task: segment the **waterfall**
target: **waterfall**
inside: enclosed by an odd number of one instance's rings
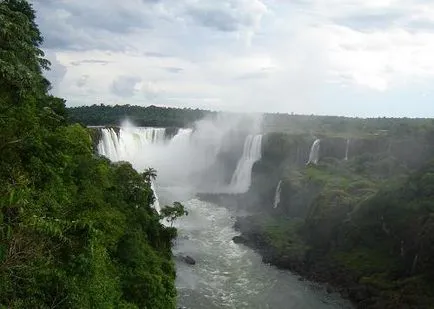
[[[102,137],[97,147],[99,154],[105,156],[113,162],[124,161],[132,162],[135,156],[142,151],[148,146],[154,144],[162,144],[165,140],[165,128],[143,128],[129,126],[120,128],[118,135],[114,128],[102,128],[101,133]],[[156,192],[154,181],[151,181],[151,188],[154,192],[155,200],[152,206],[159,214],[161,210],[158,196]]]
[[[157,128],[151,128],[135,127],[126,121],[120,128],[108,128],[100,127],[100,139],[97,146],[99,154],[105,156],[113,162],[124,161],[131,163],[134,169],[141,172],[150,167],[154,168],[157,172],[158,176],[154,184],[158,193],[181,186],[188,189],[191,194],[201,193],[220,192],[230,193],[247,190],[250,185],[251,169],[254,162],[261,157],[261,136],[252,136],[247,139],[243,156],[239,163],[236,171],[225,169],[227,154],[232,161],[234,152],[229,148],[239,141],[240,136],[246,137],[246,132],[258,132],[259,126],[255,125],[256,119],[251,122],[246,120],[252,118],[236,117],[229,115],[221,115],[216,117],[205,118],[194,123],[194,129],[179,129],[175,134],[171,135],[174,131]],[[169,195],[160,196],[160,204],[169,203]],[[233,181],[229,178],[233,189],[229,188],[227,177],[232,177]]]
[[[112,128],[105,128],[107,129],[102,129],[101,134],[102,132],[102,137],[97,147],[98,149],[98,153],[108,158],[113,161],[119,161],[119,151],[118,153],[119,145],[119,140],[117,135],[114,129]]]
[[[234,193],[243,193],[247,192],[251,184],[251,175],[253,164],[261,158],[262,135],[248,135],[245,141],[242,156],[238,162],[236,169],[232,177],[230,185],[230,191]]]
[[[308,164],[317,164],[319,159],[320,141],[320,139],[316,139],[313,143],[310,150],[309,159],[307,163]]]
[[[158,195],[157,195],[154,182],[152,180],[151,183],[151,188],[154,194],[154,202],[152,206],[160,215],[161,209],[161,208]]]
[[[280,202],[281,198],[281,189],[282,181],[281,179],[278,183],[277,187],[276,188],[274,200],[274,207],[273,207],[274,209],[277,208]]]
[[[131,157],[144,148],[144,146],[152,144],[160,144],[165,142],[165,128],[151,128],[129,127],[121,127],[118,134],[117,134],[113,128],[102,128],[102,138],[97,146],[99,154],[105,156],[114,162],[119,161],[130,161]]]
[[[349,150],[350,144],[350,139],[348,138],[346,142],[346,146],[345,157],[345,161],[348,161]]]

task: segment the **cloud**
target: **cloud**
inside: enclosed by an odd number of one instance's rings
[[[156,52],[144,52],[144,56],[158,58],[167,58],[172,56],[169,55],[164,53]]]
[[[62,82],[67,72],[67,67],[62,64],[58,59],[56,53],[50,51],[45,53],[45,57],[51,62],[51,65],[50,70],[44,72],[45,77],[50,81],[52,89],[52,93],[56,95],[58,95],[61,93],[60,89],[60,85]]]
[[[227,0],[217,1],[207,0],[209,1],[194,2],[187,6],[186,11],[189,16],[196,22],[206,27],[209,27],[220,31],[231,32],[247,29],[257,29],[263,16],[267,11],[267,7],[262,1],[256,0]]]
[[[96,102],[170,105],[244,111],[270,111],[306,113],[360,113],[361,109],[348,103],[356,96],[379,104],[397,98],[400,91],[411,93],[429,93],[424,100],[412,102],[413,107],[426,113],[431,92],[427,90],[434,75],[434,2],[418,0],[302,0],[290,1],[268,0],[130,0],[74,0],[34,0],[38,21],[45,38],[44,48],[53,64],[50,78],[58,94],[67,97],[69,105],[92,104]],[[374,108],[373,103],[369,113],[373,114],[390,108]]]
[[[184,71],[184,69],[179,67],[165,67],[167,68],[163,68],[168,72],[171,73],[176,74],[180,73]]]
[[[95,59],[85,59],[83,60],[77,61],[73,61],[72,60],[71,65],[76,66],[84,64],[95,64],[106,65],[110,62],[108,61],[101,60]]]
[[[75,50],[98,49],[115,50],[122,49],[122,44],[126,49],[128,42],[122,40],[122,36],[136,29],[149,29],[152,25],[152,7],[157,1],[130,0],[124,1],[110,1],[100,0],[86,1],[82,0],[72,1],[66,1],[62,0],[58,1],[36,0],[33,3],[37,12],[39,25],[44,35],[45,40],[44,47],[49,48],[70,49]],[[113,42],[114,39],[119,42]]]
[[[82,87],[86,85],[88,81],[89,77],[89,75],[82,75],[77,81],[76,83],[77,87],[81,88]]]
[[[136,76],[118,76],[113,82],[110,89],[112,93],[120,97],[126,98],[131,97],[133,96],[136,90],[136,86],[141,80],[141,78]]]

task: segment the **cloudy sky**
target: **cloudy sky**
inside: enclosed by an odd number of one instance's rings
[[[44,48],[47,57],[52,63],[52,70],[47,74],[53,84],[53,93],[67,99],[69,106],[100,104],[125,104],[174,106],[236,111],[285,112],[358,116],[389,116],[434,117],[434,1],[424,0],[121,0],[32,0],[38,16],[38,22],[45,38]]]

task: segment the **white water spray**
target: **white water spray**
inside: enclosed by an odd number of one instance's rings
[[[278,183],[278,184],[276,188],[274,200],[274,207],[272,208],[276,209],[278,206],[281,200],[281,189],[282,181],[281,179]]]
[[[320,141],[320,139],[316,139],[313,143],[310,150],[309,159],[307,163],[308,164],[317,164],[319,160]]]
[[[151,183],[151,188],[154,194],[154,201],[152,206],[160,215],[161,211],[161,208],[159,200],[159,198],[156,191],[154,182],[152,180]]]
[[[345,157],[345,161],[348,161],[349,150],[350,144],[350,139],[348,138],[346,142],[346,146]]]
[[[238,163],[230,184],[230,188],[231,192],[236,193],[243,193],[247,192],[251,184],[251,176],[253,164],[257,161],[261,159],[262,135],[249,135],[246,139],[244,145],[243,153],[241,158]]]

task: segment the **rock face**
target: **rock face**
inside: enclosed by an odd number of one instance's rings
[[[187,255],[188,256],[184,256],[183,258],[184,262],[190,265],[195,265],[196,263],[195,259],[194,259],[191,257]]]
[[[242,244],[247,245],[248,241],[248,240],[245,236],[241,235],[237,236],[236,236],[232,238],[232,241],[237,244]]]

